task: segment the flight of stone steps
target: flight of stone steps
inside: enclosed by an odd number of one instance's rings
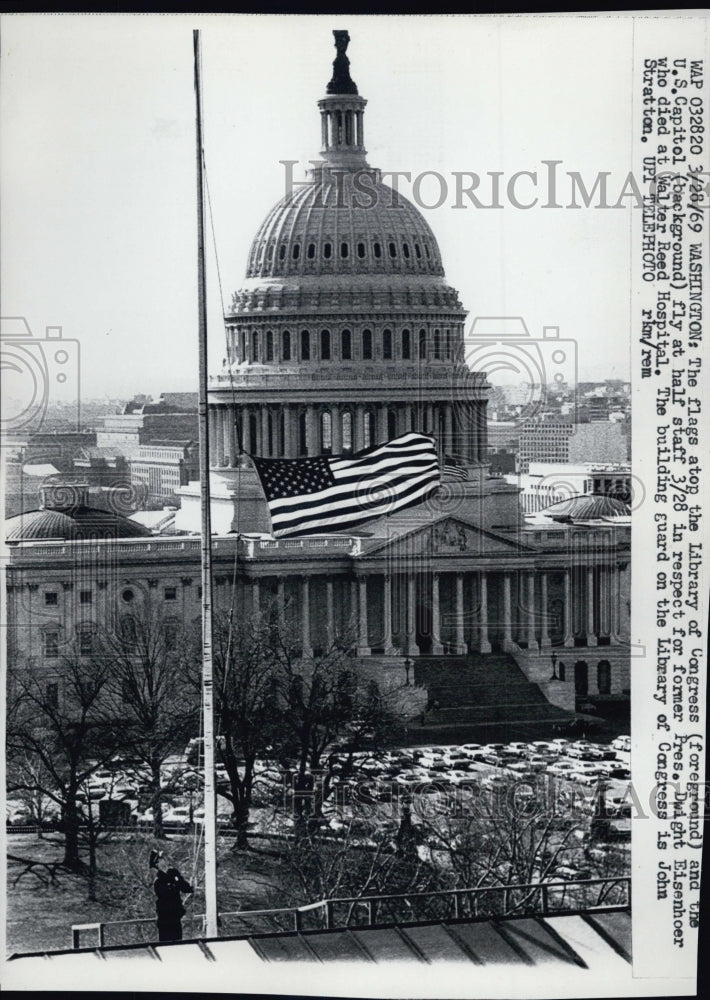
[[[458,743],[463,742],[503,742],[513,739],[546,739],[552,732],[554,727],[568,724],[574,716],[548,702],[537,684],[529,681],[511,655],[503,653],[489,653],[466,657],[450,656],[419,657],[415,661],[414,682],[427,688],[429,707],[419,724],[413,723],[410,728],[410,741],[416,741],[418,733],[422,742]]]

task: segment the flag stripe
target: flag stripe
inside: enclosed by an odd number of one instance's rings
[[[414,483],[399,491],[396,496],[388,496],[384,501],[380,499],[368,502],[360,496],[346,497],[338,501],[337,507],[331,503],[312,508],[296,510],[290,514],[272,515],[275,532],[278,517],[279,531],[286,528],[293,530],[301,527],[317,519],[318,523],[347,526],[355,522],[351,519],[357,518],[357,523],[361,523],[400,509],[416,499],[422,499],[439,486],[439,478],[437,473],[430,473],[427,481]]]
[[[252,456],[270,509],[273,532],[276,537],[292,534],[314,534],[328,529],[343,530],[422,501],[440,485],[440,473],[434,438],[414,432],[408,432],[389,442],[371,447],[353,455],[299,459],[266,459]]]

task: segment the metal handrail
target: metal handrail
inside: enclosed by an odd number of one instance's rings
[[[330,930],[338,926],[334,911],[336,906],[364,906],[366,910],[366,927],[374,927],[388,921],[376,920],[378,906],[399,901],[414,902],[434,899],[451,900],[455,909],[453,919],[463,919],[462,899],[468,899],[477,920],[488,919],[486,913],[479,913],[477,903],[479,896],[503,893],[504,912],[497,917],[515,914],[516,906],[510,907],[511,896],[517,891],[539,893],[541,905],[537,912],[542,916],[567,912],[577,912],[580,908],[551,905],[550,891],[561,890],[563,899],[569,889],[622,885],[626,890],[625,904],[600,905],[583,907],[585,912],[597,912],[608,909],[618,909],[620,905],[631,906],[631,879],[629,875],[603,878],[550,882],[534,882],[431,891],[351,897],[335,897],[297,906],[271,909],[219,912],[219,920],[237,919],[242,922],[267,917],[284,917],[293,919],[293,931],[302,931],[304,914],[318,911],[322,912],[324,929]],[[105,947],[105,929],[110,928],[155,924],[155,918],[137,918],[129,920],[72,925],[72,949],[80,949],[81,932],[96,931],[98,944],[92,947]],[[188,917],[192,921],[204,921],[204,914],[195,914]],[[395,921],[402,923],[415,923],[416,917]],[[348,927],[347,919],[343,926]]]

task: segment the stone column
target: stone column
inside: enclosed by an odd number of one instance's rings
[[[357,656],[368,656],[372,653],[369,645],[368,624],[367,591],[367,576],[360,576],[358,579],[358,637]]]
[[[480,653],[491,653],[491,645],[489,640],[488,627],[487,573],[483,570],[479,575],[479,580],[480,630]]]
[[[251,408],[243,405],[240,409],[241,432],[242,450],[251,455],[254,449],[250,433],[250,418]]]
[[[406,642],[405,655],[409,656],[418,655],[419,651],[416,641],[416,625],[415,620],[416,602],[415,575],[408,572],[407,577],[406,614]]]
[[[388,438],[387,425],[387,406],[382,405],[377,408],[377,441],[371,443],[378,444],[385,442]]]
[[[621,571],[619,565],[615,564],[610,568],[611,615],[611,630],[610,635],[612,644],[619,644],[620,640],[621,595]]]
[[[230,404],[225,409],[228,466],[232,468],[236,467],[237,451],[236,431],[235,418],[235,409]]]
[[[301,581],[301,635],[302,657],[307,658],[312,657],[312,650],[310,632],[310,580],[308,576],[304,576]]]
[[[597,646],[597,638],[594,629],[594,566],[587,566],[587,613],[586,617],[587,621],[587,646]]]
[[[255,617],[258,618],[260,614],[260,586],[258,578],[251,581],[252,596],[252,611]]]
[[[511,585],[510,574],[506,572],[502,576],[503,582],[503,646],[504,650],[508,650],[513,647],[513,643],[511,627]]]
[[[564,634],[563,643],[565,647],[574,647],[574,637],[572,631],[572,599],[571,576],[571,570],[567,567],[564,571],[564,623],[563,628]]]
[[[334,640],[334,619],[333,596],[333,580],[329,576],[326,580],[326,631],[328,648],[332,647]]]
[[[261,407],[261,448],[260,455],[264,457],[268,457],[272,454],[269,448],[268,425],[269,411],[267,406],[263,405]]]
[[[444,445],[443,449],[446,454],[451,454],[453,450],[453,417],[451,405],[447,404],[444,408]]]
[[[440,624],[439,581],[439,573],[435,572],[432,575],[432,651],[433,655],[439,655],[443,653],[443,647],[440,640]]]
[[[535,573],[532,571],[527,574],[527,644],[528,650],[537,650],[538,646],[535,629]]]
[[[277,611],[279,623],[282,627],[283,626],[285,615],[285,583],[283,575],[277,578]]]
[[[540,577],[541,583],[541,608],[542,612],[541,621],[541,628],[540,645],[541,649],[549,649],[551,644],[548,627],[548,578],[546,572],[542,572]]]
[[[292,406],[288,404],[284,404],[283,408],[284,420],[284,438],[282,456],[288,458],[292,458],[296,457],[296,451],[293,440],[293,426],[292,422],[293,412]]]
[[[360,451],[364,446],[364,407],[357,403],[353,408],[353,426],[352,430],[353,436],[353,451]]]
[[[433,406],[431,403],[427,402],[424,409],[424,423],[423,432],[436,437],[433,419]]]
[[[463,588],[463,573],[459,572],[455,574],[456,596],[456,639],[455,637],[456,651],[459,655],[467,653],[464,634],[464,611]]]
[[[216,426],[215,411],[213,407],[208,408],[208,425],[209,447],[209,463],[211,468],[215,468],[217,464],[216,431]]]
[[[383,579],[383,620],[384,642],[384,655],[395,655],[395,650],[392,643],[392,597],[391,578],[389,574],[385,573]]]
[[[331,428],[332,454],[336,455],[342,453],[343,447],[342,422],[342,412],[341,407],[336,405],[331,408]]]
[[[318,454],[317,438],[316,433],[316,414],[313,406],[308,405],[306,408],[306,450],[307,456],[314,456]]]

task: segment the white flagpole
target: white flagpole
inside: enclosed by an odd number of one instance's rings
[[[205,258],[205,233],[200,32],[194,29],[194,76],[196,104],[197,204],[199,351],[199,399],[198,403],[201,495],[202,640],[202,687],[203,709],[205,815],[204,821],[205,879],[205,933],[208,938],[218,936],[217,915],[216,863],[216,808],[214,762],[212,594],[210,475],[207,388],[208,373],[207,362],[207,324]]]

